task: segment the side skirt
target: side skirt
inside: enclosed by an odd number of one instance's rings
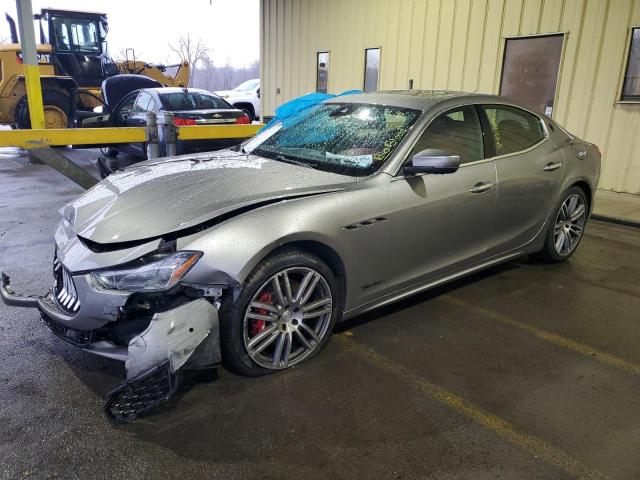
[[[529,249],[519,249],[517,250],[488,260],[467,269],[424,283],[409,288],[399,292],[393,293],[369,303],[345,312],[342,319],[345,320],[380,307],[396,302],[421,292],[431,289],[493,266],[510,261],[514,259],[531,253]]]

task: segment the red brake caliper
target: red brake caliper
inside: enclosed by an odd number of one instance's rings
[[[263,330],[265,326],[265,320],[254,320],[252,327],[252,334],[255,336]],[[273,297],[271,293],[267,291],[263,291],[258,299],[259,302],[272,305],[273,303]],[[265,315],[269,314],[268,310],[259,308],[255,310],[257,314]]]

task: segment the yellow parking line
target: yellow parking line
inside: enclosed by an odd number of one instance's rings
[[[575,478],[586,479],[608,479],[601,473],[590,469],[568,454],[539,438],[519,431],[510,423],[472,404],[444,388],[416,375],[408,369],[390,360],[371,349],[353,340],[348,331],[343,334],[335,336],[349,351],[356,353],[359,357],[380,369],[412,385],[417,389],[502,437],[509,442],[525,450],[533,456],[559,468]]]
[[[635,375],[640,375],[640,365],[610,354],[588,345],[566,338],[562,336],[515,320],[506,315],[500,314],[485,308],[477,306],[450,295],[444,295],[439,298],[449,303],[463,308],[503,324],[528,332],[541,339],[555,345],[589,357],[611,366]]]

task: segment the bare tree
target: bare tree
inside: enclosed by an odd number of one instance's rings
[[[223,86],[224,90],[233,88],[233,79],[235,70],[231,62],[230,56],[229,58],[228,56],[224,66],[222,69],[223,82]]]
[[[179,56],[181,62],[187,61],[193,71],[204,61],[208,58],[210,49],[205,44],[202,39],[193,39],[188,32],[186,36],[181,35],[176,44],[168,44],[170,50]],[[190,77],[189,86],[192,86],[193,82],[193,76]]]
[[[247,69],[246,67],[245,73],[246,77],[245,79],[249,79],[258,78],[260,77],[260,64],[258,60],[253,60],[249,65]]]
[[[238,67],[233,66],[229,58],[223,66],[216,66],[212,61],[211,57],[207,56],[200,63],[198,67],[191,70],[191,75],[192,81],[191,86],[197,88],[201,88],[212,91],[228,90],[235,87],[246,80],[259,78],[259,62],[256,60],[248,64]]]
[[[194,69],[193,72],[195,76],[197,74],[200,79],[200,83],[199,87],[210,91],[215,89],[215,67],[212,59],[208,54],[202,61],[199,69]]]

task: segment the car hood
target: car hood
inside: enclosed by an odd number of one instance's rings
[[[318,194],[346,189],[355,185],[356,178],[321,171],[233,151],[225,150],[143,162],[111,175],[63,209],[63,216],[73,223],[73,230],[78,236],[100,244],[109,244],[149,239],[192,227],[237,210],[287,198]]]

